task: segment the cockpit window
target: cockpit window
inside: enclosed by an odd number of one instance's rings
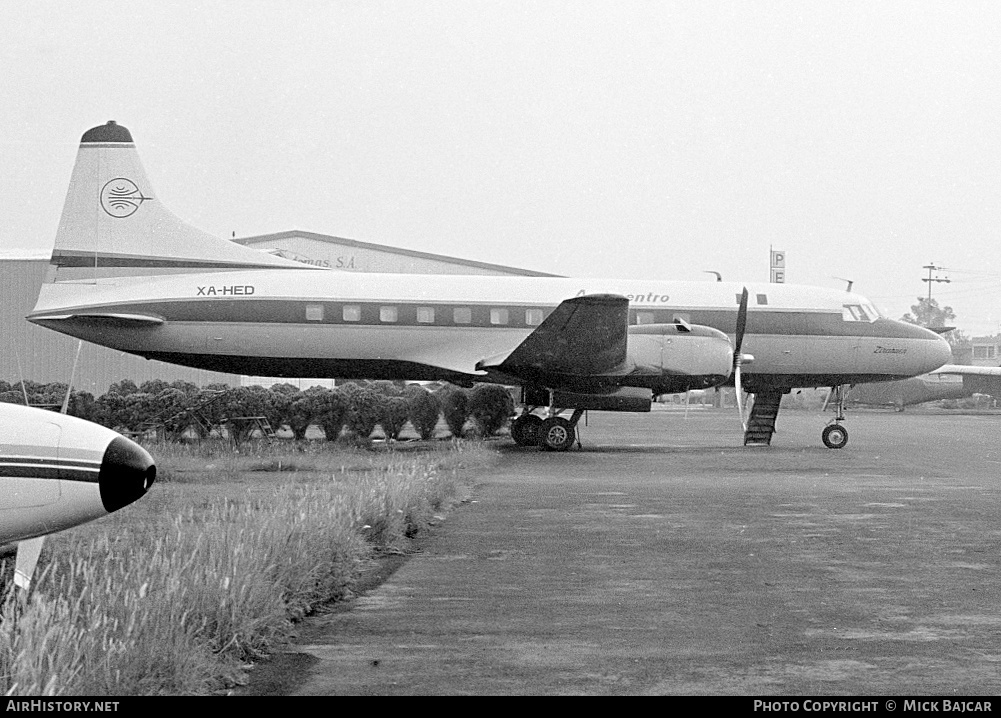
[[[855,304],[847,304],[843,305],[843,321],[849,321],[866,322],[870,323],[874,322],[879,318],[879,314],[875,307],[867,302]]]
[[[883,313],[879,311],[877,307],[870,302],[866,301],[861,305],[864,307],[871,318],[871,321],[874,321],[879,318],[883,316]]]

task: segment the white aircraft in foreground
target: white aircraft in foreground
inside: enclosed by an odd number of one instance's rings
[[[21,588],[28,590],[45,536],[102,517],[135,501],[144,495],[155,479],[156,469],[152,458],[142,447],[115,432],[93,423],[59,413],[0,402],[0,544],[18,543],[14,582]]]
[[[949,345],[933,331],[885,318],[859,294],[791,285],[569,278],[351,273],[310,266],[213,237],[184,223],[157,201],[127,129],[112,122],[84,133],[56,237],[50,280],[42,288],[30,321],[85,340],[146,357],[199,368],[259,376],[442,380],[460,383],[492,382],[523,387],[523,411],[511,428],[516,442],[562,451],[573,445],[576,423],[585,410],[649,411],[653,397],[732,382],[755,395],[744,443],[770,443],[781,396],[791,389],[906,378],[930,371],[949,360]],[[823,433],[826,445],[839,448],[847,442],[847,430],[834,423]]]

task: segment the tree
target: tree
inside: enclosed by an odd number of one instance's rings
[[[939,328],[947,326],[951,326],[956,317],[951,307],[939,307],[937,300],[918,297],[918,304],[910,306],[913,314],[908,313],[901,317],[903,321],[929,328]]]
[[[935,299],[918,297],[918,304],[911,306],[911,312],[904,315],[901,320],[928,328],[936,329],[954,325],[956,315],[950,306],[940,307]],[[954,329],[942,335],[950,345],[954,363],[960,364],[968,361],[972,353],[972,341],[960,329]]]

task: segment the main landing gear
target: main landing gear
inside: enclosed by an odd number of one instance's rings
[[[563,410],[550,409],[548,417],[544,418],[532,413],[534,407],[526,407],[522,414],[512,422],[511,435],[517,445],[522,446],[536,445],[547,451],[566,451],[570,449],[577,437],[576,428],[584,410],[576,408],[569,419],[559,415]]]
[[[822,433],[822,441],[828,448],[835,449],[843,448],[848,442],[848,433],[846,428],[840,424],[845,418],[845,406],[850,385],[840,385],[833,388],[829,399],[835,400],[837,414],[834,420],[826,426]]]

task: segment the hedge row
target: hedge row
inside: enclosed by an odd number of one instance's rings
[[[194,433],[203,438],[224,425],[230,438],[238,442],[248,439],[260,427],[255,417],[263,417],[274,430],[284,426],[298,439],[304,439],[309,426],[319,426],[328,440],[335,440],[344,433],[367,440],[379,425],[387,438],[396,439],[408,422],[422,439],[432,439],[441,417],[454,437],[466,435],[468,421],[476,435],[489,436],[503,428],[515,409],[510,393],[500,385],[480,384],[468,389],[446,384],[417,385],[383,381],[346,383],[333,390],[317,386],[303,391],[288,383],[265,388],[256,386],[234,388],[224,384],[213,384],[200,388],[190,382],[153,380],[138,385],[128,379],[114,384],[98,398],[87,392],[72,391],[67,413],[123,432],[142,435],[154,432],[166,439],[177,440]],[[29,404],[58,410],[65,398],[68,385],[57,383],[43,385],[29,381],[12,385],[0,380],[0,402],[23,404],[26,392]]]

